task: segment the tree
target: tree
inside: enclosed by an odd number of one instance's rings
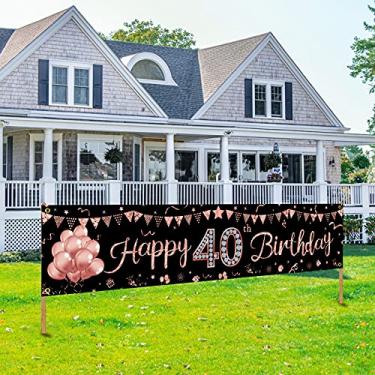
[[[147,21],[141,21],[136,19],[131,22],[125,22],[121,28],[113,32],[107,37],[104,36],[105,39],[153,45],[180,48],[192,48],[196,43],[193,34],[181,28],[177,28],[172,30],[164,28],[160,25],[155,25],[151,20]],[[103,34],[101,34],[102,38]]]
[[[342,149],[341,154],[341,183],[361,183],[370,181],[370,166],[371,168],[370,156],[368,152],[364,152],[361,147],[355,146],[350,146]]]
[[[351,76],[361,78],[363,83],[369,85],[370,89],[369,90],[371,94],[375,93],[375,6],[367,5],[373,17],[373,23],[364,22],[364,29],[371,34],[366,38],[360,38],[356,37],[352,46],[351,47],[354,52],[354,56],[352,60],[352,65],[348,66],[351,72]],[[375,177],[375,145],[372,145],[373,155],[368,157],[373,160],[368,169],[368,179],[370,183]],[[375,104],[373,107],[373,115],[368,121],[368,133],[375,135]]]

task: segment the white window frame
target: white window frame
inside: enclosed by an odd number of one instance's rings
[[[35,164],[35,142],[40,142],[40,141],[44,142],[44,134],[38,133],[29,133],[30,140],[29,163],[29,180],[34,182]],[[58,167],[57,179],[60,181],[62,180],[62,133],[53,133],[53,141],[58,143],[57,163]],[[43,149],[43,166],[44,164],[44,147]]]
[[[49,105],[52,106],[72,107],[89,108],[93,108],[93,65],[91,64],[76,62],[57,60],[50,60],[49,63]],[[89,105],[81,104],[74,104],[74,85],[75,69],[84,69],[89,71]],[[53,67],[67,68],[67,103],[56,103],[52,101],[53,96],[52,93],[52,89]]]
[[[148,60],[152,61],[157,64],[162,71],[164,75],[164,80],[139,79],[136,79],[142,83],[154,84],[165,85],[177,86],[177,84],[174,80],[168,65],[161,57],[154,53],[148,52],[142,52],[132,55],[123,57],[121,60],[126,67],[131,71],[135,64],[143,60]]]
[[[119,144],[120,151],[122,151],[122,135],[96,134],[92,134],[78,133],[77,136],[77,181],[88,182],[90,181],[80,179],[80,145],[81,141],[87,141],[110,142],[114,141],[114,142]],[[123,163],[117,163],[117,180],[93,180],[99,182],[118,181],[122,181],[122,167]]]
[[[285,82],[281,81],[256,80],[255,80],[253,80],[253,86],[252,90],[253,90],[252,100],[253,116],[254,118],[267,119],[281,120],[285,120]],[[255,115],[255,85],[266,85],[266,116],[262,115]],[[271,95],[271,86],[275,86],[282,87],[282,116],[272,116]]]

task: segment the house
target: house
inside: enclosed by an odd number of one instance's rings
[[[38,236],[29,236],[31,232],[39,233],[38,208],[41,202],[64,204],[76,204],[249,203],[293,202],[300,203],[346,201],[349,206],[354,206],[366,195],[366,215],[370,214],[370,206],[375,204],[375,186],[341,187],[340,182],[340,145],[375,143],[375,138],[368,135],[349,133],[280,44],[272,32],[204,49],[179,49],[103,40],[74,6],[18,29],[0,29],[0,162],[3,166],[3,178],[0,182],[0,249],[19,249],[19,238],[26,249],[38,244]],[[265,165],[265,158],[274,148],[276,143],[282,155],[282,184],[267,183],[268,170]],[[105,158],[108,149],[122,161]]]

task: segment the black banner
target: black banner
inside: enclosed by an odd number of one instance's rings
[[[343,244],[342,207],[338,205],[197,205],[187,206],[42,206],[42,296],[135,287],[263,275],[300,272],[343,267]]]

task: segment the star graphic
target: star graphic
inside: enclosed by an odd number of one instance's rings
[[[221,207],[217,206],[216,210],[213,211],[215,215],[214,219],[220,218],[221,220],[222,218],[222,216],[224,212],[225,211],[219,208]]]
[[[66,215],[68,215],[69,211],[67,210],[65,210],[64,213]]]
[[[119,211],[123,211],[124,210],[122,206],[121,208],[120,206]]]

